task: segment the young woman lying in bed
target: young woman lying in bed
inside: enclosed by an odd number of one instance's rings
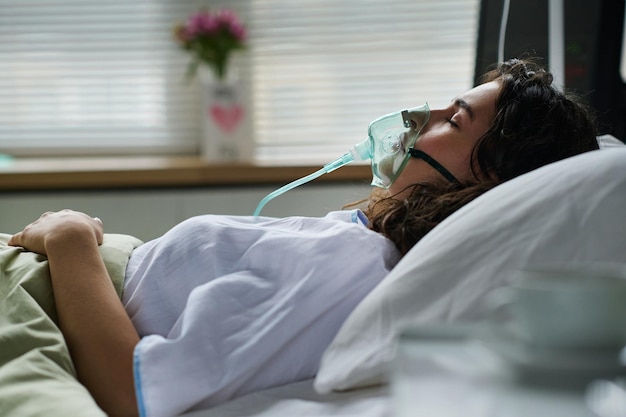
[[[323,353],[350,312],[380,282],[417,241],[454,211],[497,185],[546,164],[598,148],[594,123],[585,108],[553,87],[551,74],[529,62],[511,59],[485,75],[484,83],[454,98],[445,109],[431,110],[408,159],[388,189],[375,189],[364,208],[332,212],[322,218],[256,218],[202,215],[178,224],[163,236],[134,249],[128,264],[121,303],[111,283],[97,247],[104,237],[101,220],[74,211],[48,212],[11,238],[9,243],[47,256],[61,330],[69,347],[80,379],[103,409],[112,416],[170,416],[196,408],[209,407],[253,391],[314,377]]]

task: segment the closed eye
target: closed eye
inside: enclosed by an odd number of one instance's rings
[[[450,118],[446,118],[446,120],[451,126],[455,128],[459,128],[459,125],[451,119]]]

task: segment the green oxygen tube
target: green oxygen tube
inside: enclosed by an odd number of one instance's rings
[[[356,160],[366,160],[371,159],[372,155],[371,143],[369,139],[366,139],[356,145],[347,153],[335,160],[326,164],[319,170],[285,185],[265,196],[259,203],[254,212],[254,216],[258,217],[264,206],[271,200],[301,185],[311,181],[321,176],[322,175],[333,171]]]

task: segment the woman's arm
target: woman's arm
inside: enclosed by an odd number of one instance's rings
[[[48,256],[53,291],[61,329],[66,340],[80,380],[89,390],[97,402],[109,416],[134,416],[138,415],[133,380],[133,352],[139,338],[114,288],[98,249],[103,237],[102,223],[86,214],[66,210],[56,213],[47,213],[12,237],[9,244]]]

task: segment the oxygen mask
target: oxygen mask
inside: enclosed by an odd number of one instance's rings
[[[369,124],[368,131],[368,138],[357,144],[347,153],[335,160],[325,165],[318,171],[287,184],[267,195],[258,205],[253,216],[257,216],[268,201],[298,186],[313,180],[326,173],[331,172],[355,160],[371,160],[371,166],[373,177],[371,185],[387,189],[396,180],[406,165],[410,157],[420,157],[426,160],[421,153],[413,148],[423,127],[428,123],[430,112],[427,102],[424,105],[414,108],[385,115],[376,119]]]
[[[422,106],[386,115],[371,122],[368,129],[368,139],[355,146],[356,149],[366,143],[369,148],[369,154],[361,160],[371,159],[373,179],[371,184],[386,189],[397,179],[411,156],[408,150],[413,148],[421,130],[429,120],[430,112],[428,104]]]

